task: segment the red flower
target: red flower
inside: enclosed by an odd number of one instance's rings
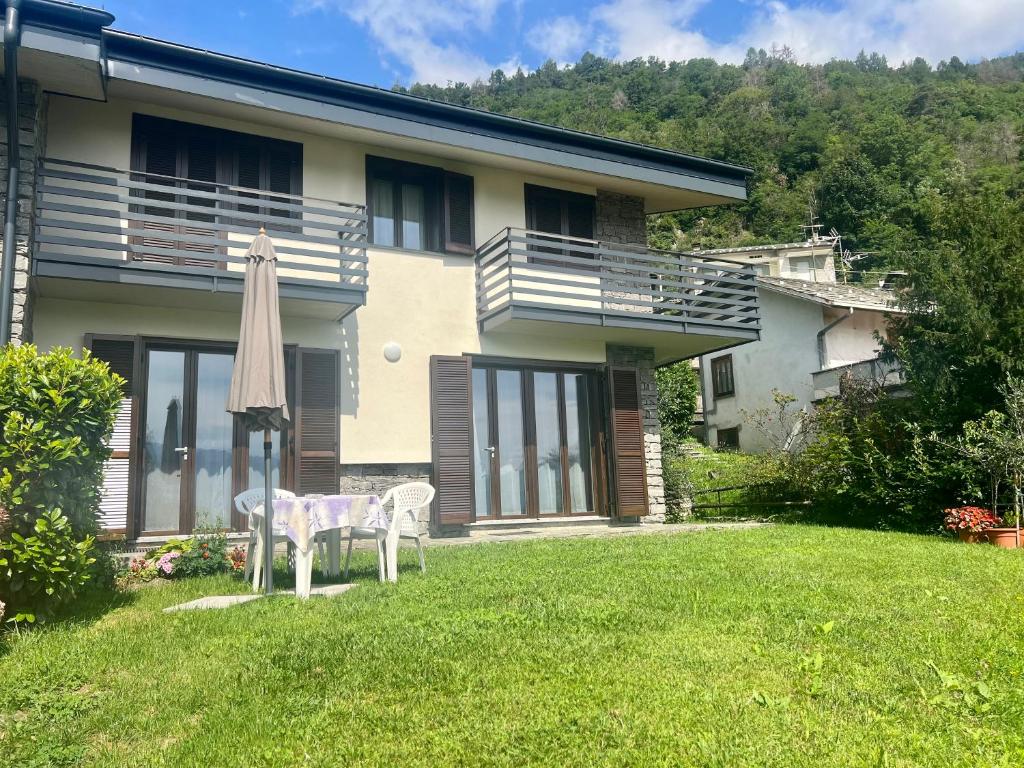
[[[208,551],[204,551],[201,556],[205,559],[207,559],[211,556],[210,555]]]
[[[994,513],[986,509],[975,506],[963,506],[945,510],[945,526],[948,530],[955,531],[964,530],[977,533],[1001,524],[1002,520]]]

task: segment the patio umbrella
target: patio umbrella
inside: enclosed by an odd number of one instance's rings
[[[160,469],[163,473],[170,474],[181,469],[181,453],[177,450],[181,444],[180,413],[180,404],[177,397],[172,397],[168,405],[163,438]]]
[[[286,399],[284,359],[276,271],[276,254],[272,243],[262,227],[247,251],[239,341],[234,363],[227,407],[227,411],[240,415],[248,432],[264,430],[264,466],[265,490],[263,524],[264,528],[265,592],[270,595],[273,590],[272,564],[273,560],[273,493],[271,467],[272,444],[271,431],[282,429],[289,418]]]

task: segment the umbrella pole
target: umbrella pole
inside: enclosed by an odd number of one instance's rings
[[[265,594],[269,595],[273,594],[273,569],[274,549],[273,526],[273,494],[272,469],[272,441],[270,429],[264,429],[264,464],[265,486],[264,521],[264,554]]]

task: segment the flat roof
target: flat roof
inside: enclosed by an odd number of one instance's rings
[[[20,11],[25,22],[54,31],[99,38],[105,60],[181,75],[179,89],[188,91],[188,78],[198,78],[275,93],[375,115],[381,120],[415,122],[439,131],[452,130],[524,146],[550,158],[552,152],[570,153],[588,159],[596,171],[604,162],[635,169],[636,178],[651,181],[677,175],[677,185],[728,198],[745,200],[747,180],[753,169],[729,163],[472,108],[255,61],[108,28],[115,20],[111,13],[57,0],[23,0]],[[176,88],[173,81],[163,80],[162,86]],[[117,67],[110,68],[108,76],[116,75]]]

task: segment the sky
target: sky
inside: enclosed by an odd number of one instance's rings
[[[741,62],[748,48],[790,47],[798,61],[818,63],[834,58],[854,58],[860,50],[882,53],[894,65],[921,57],[933,64],[953,56],[969,62],[1024,50],[1024,0],[596,0],[588,3],[563,0],[224,0],[108,0],[96,4],[116,15],[115,28],[193,46],[386,88],[395,84],[467,82],[487,78],[491,70],[535,69],[550,58],[561,64],[574,62],[585,52],[622,60],[652,56],[671,61],[707,56],[722,62]]]

